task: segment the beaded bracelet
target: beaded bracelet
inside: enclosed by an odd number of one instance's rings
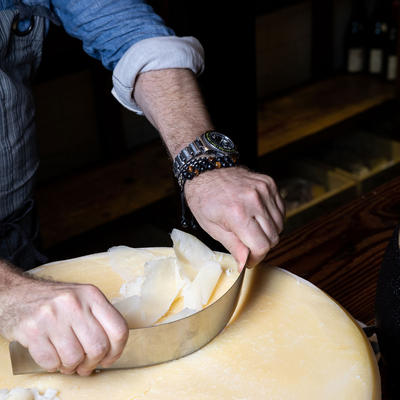
[[[180,187],[181,207],[181,224],[184,229],[190,226],[194,229],[198,228],[193,216],[187,206],[184,194],[184,185],[187,180],[191,180],[195,177],[206,171],[216,169],[233,167],[238,164],[238,156],[220,156],[216,154],[193,159],[183,166],[179,173],[178,179],[178,183]],[[189,223],[187,213],[190,213],[190,224]]]
[[[187,180],[191,180],[198,175],[203,172],[210,170],[231,167],[237,165],[238,161],[238,156],[222,156],[212,155],[210,156],[197,158],[190,161],[186,164],[184,166],[181,170],[178,177],[178,183],[180,187],[181,191],[183,191],[184,185]]]

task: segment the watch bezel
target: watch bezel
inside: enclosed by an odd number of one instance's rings
[[[211,149],[216,150],[225,153],[232,154],[237,153],[237,150],[235,145],[232,139],[226,135],[220,132],[216,131],[207,131],[202,135],[203,139],[207,145],[207,146],[213,148]],[[214,142],[210,136],[213,134],[217,134],[229,140],[230,143],[232,144],[233,148],[228,148],[220,146],[219,144]]]

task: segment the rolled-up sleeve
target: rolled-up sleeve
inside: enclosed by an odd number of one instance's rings
[[[83,42],[83,49],[91,56],[100,60],[107,69],[113,70],[114,96],[126,107],[140,114],[141,110],[133,100],[132,95],[136,78],[139,73],[156,69],[175,68],[188,68],[198,75],[203,69],[203,50],[200,44],[195,38],[187,37],[182,38],[175,36],[174,31],[165,25],[163,21],[144,0],[51,0],[53,10],[62,23],[65,29],[70,35],[79,39]]]
[[[141,115],[142,112],[134,100],[133,94],[136,78],[140,73],[155,70],[171,68],[186,68],[192,70],[194,74],[198,75],[204,70],[204,51],[199,41],[193,37],[159,37],[147,39],[134,44],[124,55],[115,68],[113,74],[113,88],[112,92],[119,102],[127,108]]]

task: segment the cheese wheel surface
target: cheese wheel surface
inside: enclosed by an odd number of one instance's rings
[[[260,265],[256,268],[247,271],[238,306],[228,326],[209,344],[197,352],[178,360],[150,367],[115,371],[104,371],[88,377],[68,376],[53,374],[12,375],[7,342],[0,337],[0,388],[35,387],[41,390],[51,387],[59,390],[59,400],[140,400],[175,400],[180,398],[195,400],[235,399],[258,400],[380,400],[380,382],[377,365],[371,348],[364,334],[347,312],[328,296],[310,283],[284,270]],[[64,281],[96,284],[108,298],[116,297],[123,280],[109,265],[107,253],[49,264],[33,271],[38,275]],[[228,277],[214,291],[212,301],[220,297],[235,280]],[[173,255],[172,248],[149,249],[156,257]]]

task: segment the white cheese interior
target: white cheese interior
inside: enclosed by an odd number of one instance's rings
[[[51,389],[52,388],[46,389],[44,393],[40,393],[36,388],[25,388],[17,387],[10,390],[4,389],[0,389],[0,400],[60,400],[57,396],[57,390]]]
[[[171,235],[174,245],[174,257],[158,257],[152,259],[149,251],[142,249],[135,249],[124,246],[113,247],[109,251],[109,262],[113,270],[118,273],[125,282],[120,289],[121,298],[113,299],[112,303],[127,321],[130,329],[152,326],[158,323],[164,323],[191,315],[199,311],[207,305],[223,272],[234,270],[234,275],[238,276],[239,272],[233,258],[231,256],[231,264],[235,264],[235,268],[222,267],[221,260],[216,258],[215,253],[193,235],[174,229]]]
[[[139,328],[153,325],[168,312],[172,303],[178,295],[183,285],[183,281],[178,273],[178,269],[175,258],[171,257],[148,261],[144,267],[144,278],[140,289],[140,293],[126,298],[114,304],[114,305],[126,319],[130,328]],[[141,281],[142,275],[137,279]]]

